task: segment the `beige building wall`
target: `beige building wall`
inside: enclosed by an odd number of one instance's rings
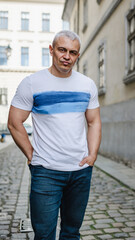
[[[69,19],[71,30],[74,30],[74,19],[75,9],[79,9],[78,16],[79,16],[77,32],[82,40],[81,54],[78,66],[79,71],[83,73],[85,64],[86,75],[93,79],[95,82],[99,91],[99,100],[101,108],[102,130],[102,140],[100,148],[100,153],[106,156],[108,156],[117,161],[121,161],[127,165],[134,168],[135,166],[134,151],[133,142],[135,142],[135,77],[133,72],[132,82],[125,84],[123,80],[127,77],[129,61],[128,34],[129,28],[127,19],[127,15],[132,9],[132,13],[135,9],[135,0],[109,0],[100,0],[102,1],[95,0],[87,1],[88,16],[86,29],[84,29],[84,17],[83,13],[85,0],[73,1],[74,3],[73,11],[71,11],[70,5],[71,1],[67,0],[65,4],[66,6],[63,13],[63,19]],[[99,80],[99,47],[104,43],[105,55],[104,59],[105,71],[105,92],[100,95]],[[70,10],[70,14],[68,14],[69,8]],[[134,50],[134,56],[135,54],[135,48]]]
[[[135,82],[131,84],[126,85],[122,82],[125,75],[126,48],[126,39],[125,16],[129,8],[130,10],[130,1],[122,1],[120,5],[108,20],[102,29],[98,34],[82,57],[80,59],[80,70],[83,71],[83,65],[86,60],[88,63],[88,76],[95,80],[98,87],[99,76],[98,71],[98,48],[103,41],[105,44],[105,60],[106,90],[106,94],[99,97],[100,103],[101,106],[108,105],[124,101],[131,99],[135,97]],[[84,39],[88,40],[87,33],[84,35]],[[89,32],[89,30],[86,31]],[[82,46],[83,49],[83,43]]]

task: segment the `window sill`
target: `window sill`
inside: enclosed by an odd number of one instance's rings
[[[82,30],[83,34],[85,32],[88,26],[88,25],[89,24],[85,23]]]
[[[97,0],[97,3],[100,4],[102,0]]]
[[[100,96],[105,95],[106,91],[106,88],[104,87],[100,87],[98,90],[98,96]]]
[[[123,84],[127,84],[126,85],[131,83],[134,82],[135,82],[135,71],[131,73],[128,73],[128,75],[124,77],[123,82],[125,83]]]

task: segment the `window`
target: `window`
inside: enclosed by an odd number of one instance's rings
[[[0,65],[7,65],[7,61],[6,48],[8,47],[4,46],[0,46]]]
[[[7,97],[7,88],[0,88],[0,105],[7,105],[8,104]]]
[[[42,48],[42,66],[48,67],[50,63],[50,59],[49,50],[48,48]]]
[[[0,29],[8,29],[8,11],[0,11]]]
[[[126,66],[127,72],[126,70],[126,75],[123,80],[124,83],[127,84],[132,82],[135,81],[135,9],[134,9],[130,10],[130,11],[127,16],[127,30],[128,28],[127,35],[127,40],[126,38],[127,46],[127,59],[126,63],[127,62]]]
[[[97,3],[100,4],[102,0],[97,0]]]
[[[43,13],[42,16],[42,31],[49,32],[50,30],[50,14],[48,13]]]
[[[21,50],[21,66],[28,66],[29,64],[29,48],[27,47],[22,47]]]
[[[83,0],[83,30],[82,30],[84,33],[88,25],[88,0]]]
[[[77,32],[77,15],[75,13],[74,20],[74,32],[78,33]]]
[[[103,43],[102,46],[101,44],[98,50],[99,58],[98,68],[99,76],[99,95],[101,95],[105,94],[106,90],[105,81],[105,47]]]
[[[21,15],[21,30],[24,31],[29,31],[29,13],[27,12],[22,12]]]
[[[87,66],[87,62],[85,62],[83,66],[83,74],[87,76],[87,70],[88,70]]]

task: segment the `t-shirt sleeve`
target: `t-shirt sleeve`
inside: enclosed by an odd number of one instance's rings
[[[11,105],[17,108],[28,111],[31,111],[33,106],[33,96],[31,86],[31,82],[29,77],[27,77],[23,79],[19,85],[13,98],[11,102]]]
[[[90,94],[90,98],[89,103],[87,109],[94,109],[99,107],[98,94],[97,88],[93,80],[91,80],[91,85]]]

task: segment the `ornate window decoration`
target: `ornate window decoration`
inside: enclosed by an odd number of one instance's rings
[[[102,0],[97,0],[97,3],[100,4]]]
[[[99,58],[98,67],[99,78],[98,83],[98,92],[99,96],[104,95],[106,93],[106,89],[105,74],[105,45],[104,43],[100,45],[98,49],[98,60]]]
[[[83,67],[83,74],[87,76],[88,72],[88,66],[87,62],[84,62]]]
[[[84,33],[87,28],[88,26],[88,0],[83,0],[83,28],[82,30]]]
[[[130,11],[127,16],[127,37],[126,41],[127,47],[127,56],[126,71],[126,75],[123,80],[124,83],[127,84],[128,84],[135,81],[135,8],[131,10]]]

